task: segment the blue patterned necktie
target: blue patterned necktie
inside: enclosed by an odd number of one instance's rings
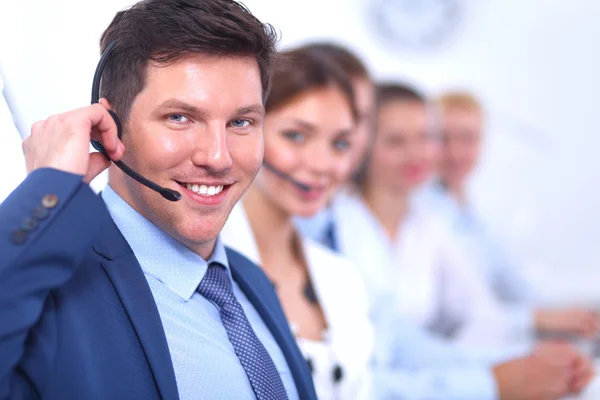
[[[218,307],[222,321],[230,341],[245,371],[258,400],[287,400],[288,398],[280,376],[269,354],[254,332],[241,306],[235,297],[225,267],[218,263],[214,262],[208,265],[208,269],[198,288],[199,293]]]

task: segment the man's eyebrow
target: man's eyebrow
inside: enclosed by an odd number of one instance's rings
[[[175,98],[172,98],[165,101],[158,106],[157,109],[164,108],[169,108],[178,109],[182,110],[191,114],[203,113],[203,111],[197,107],[189,103]]]
[[[241,107],[236,110],[236,115],[243,115],[252,113],[256,113],[261,115],[261,116],[265,114],[265,109],[263,105],[258,103],[248,106]]]
[[[157,109],[166,108],[176,109],[181,110],[187,113],[194,114],[205,114],[205,111],[187,102],[177,99],[173,98],[165,101],[158,106]],[[263,105],[259,103],[246,106],[240,107],[235,111],[235,115],[244,115],[252,113],[256,113],[262,116],[265,114],[265,109]]]

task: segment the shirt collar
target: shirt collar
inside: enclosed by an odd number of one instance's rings
[[[228,272],[229,279],[232,280],[225,248],[219,235],[212,255],[206,260],[170,236],[134,209],[107,184],[101,195],[115,223],[131,247],[145,274],[153,276],[185,301],[189,300],[199,285],[211,262],[217,262],[223,265]]]

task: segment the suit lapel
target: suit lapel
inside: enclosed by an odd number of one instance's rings
[[[268,328],[282,351],[293,376],[300,399],[316,399],[314,392],[311,375],[306,362],[299,350],[282,311],[278,308],[278,301],[270,282],[265,278],[260,269],[249,261],[233,251],[227,249],[228,258],[233,278],[257,311]],[[273,296],[268,296],[270,291]]]
[[[164,400],[179,399],[178,390],[167,341],[157,307],[141,268],[133,252],[117,228],[113,225],[115,231],[105,233],[102,240],[94,247],[97,252],[105,258],[101,263],[112,283],[126,311],[140,341],[161,396]]]

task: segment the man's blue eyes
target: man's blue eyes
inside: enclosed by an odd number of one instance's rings
[[[188,118],[185,116],[181,114],[172,114],[174,115],[169,115],[168,119],[169,118],[172,121],[178,123],[184,123],[188,121]]]
[[[238,128],[244,128],[249,126],[250,125],[250,121],[245,119],[236,119],[231,122],[231,124],[232,126]]]
[[[237,128],[244,128],[248,127],[251,123],[251,121],[247,119],[235,119],[230,122],[230,126]],[[180,114],[173,114],[168,116],[168,119],[172,122],[182,124],[180,123],[184,123],[189,122],[189,118],[184,115]]]

